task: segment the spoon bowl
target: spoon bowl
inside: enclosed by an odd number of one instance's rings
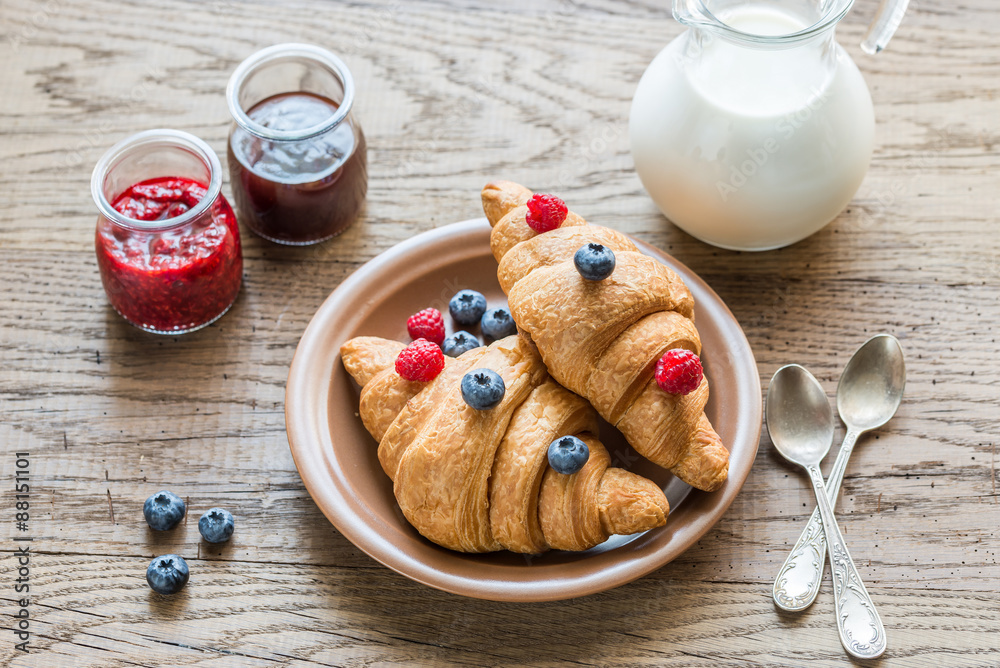
[[[902,399],[905,383],[905,364],[902,349],[897,339],[886,333],[871,338],[855,353],[845,368],[838,385],[837,396],[838,412],[848,429],[860,433],[881,427],[896,413]]]
[[[830,403],[823,389],[813,375],[801,365],[792,364],[781,367],[774,375],[768,389],[765,407],[768,432],[775,447],[784,458],[801,466],[814,466],[819,464],[829,451],[834,438],[834,419]]]

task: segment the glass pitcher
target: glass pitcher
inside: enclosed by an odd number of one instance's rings
[[[675,39],[654,59],[639,82],[631,108],[629,130],[632,155],[641,182],[666,217],[693,236],[714,245],[735,250],[769,250],[800,241],[832,221],[850,201],[865,176],[874,146],[874,117],[871,97],[859,69],[835,39],[835,27],[853,6],[853,0],[673,0],[673,17],[690,28]],[[884,0],[862,46],[870,54],[884,48],[902,19],[908,0]]]

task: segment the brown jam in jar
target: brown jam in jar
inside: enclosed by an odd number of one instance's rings
[[[288,44],[265,48],[242,63],[232,75],[227,93],[234,122],[229,139],[227,153],[234,200],[240,220],[258,235],[277,243],[299,245],[317,243],[343,233],[360,215],[367,192],[367,149],[363,131],[351,114],[354,90],[351,74],[340,60],[325,50],[310,45]],[[298,82],[300,90],[288,90],[289,82]]]
[[[311,139],[295,142],[274,142],[245,133],[236,133],[228,148],[228,162],[235,201],[242,221],[260,236],[281,243],[314,243],[340,234],[358,217],[365,199],[367,187],[366,143],[361,129],[343,124],[335,130]],[[250,119],[265,127],[286,130],[296,130],[317,125],[337,112],[338,104],[329,99],[309,92],[277,94],[256,104],[247,112]]]

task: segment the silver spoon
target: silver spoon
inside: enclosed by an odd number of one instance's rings
[[[831,506],[835,507],[848,460],[860,435],[883,425],[894,415],[901,401],[905,383],[905,365],[901,347],[897,339],[891,335],[883,334],[871,338],[857,350],[845,368],[838,385],[837,396],[838,411],[847,428],[847,433],[826,483]],[[810,606],[815,600],[819,591],[826,559],[826,541],[817,507],[775,579],[772,595],[776,605],[786,611],[801,611]]]
[[[815,378],[803,367],[794,364],[782,367],[773,376],[767,393],[766,422],[773,445],[785,459],[801,466],[808,472],[817,499],[832,570],[837,627],[841,642],[849,654],[860,659],[869,659],[879,657],[886,649],[886,636],[882,622],[851,558],[837,523],[819,465],[831,447],[834,433],[833,413],[824,391]]]

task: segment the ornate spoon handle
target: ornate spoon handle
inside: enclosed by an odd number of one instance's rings
[[[881,620],[852,560],[836,521],[832,505],[829,500],[820,469],[816,465],[806,467],[816,494],[828,546],[833,580],[837,626],[841,641],[848,653],[860,659],[869,659],[879,657],[886,649],[886,634]]]
[[[817,505],[795,545],[782,566],[774,582],[772,594],[775,603],[779,608],[789,611],[800,611],[806,609],[815,601],[821,585],[827,550],[825,534],[823,530],[820,512]],[[848,461],[861,431],[848,430],[826,484],[831,507],[835,506]]]

